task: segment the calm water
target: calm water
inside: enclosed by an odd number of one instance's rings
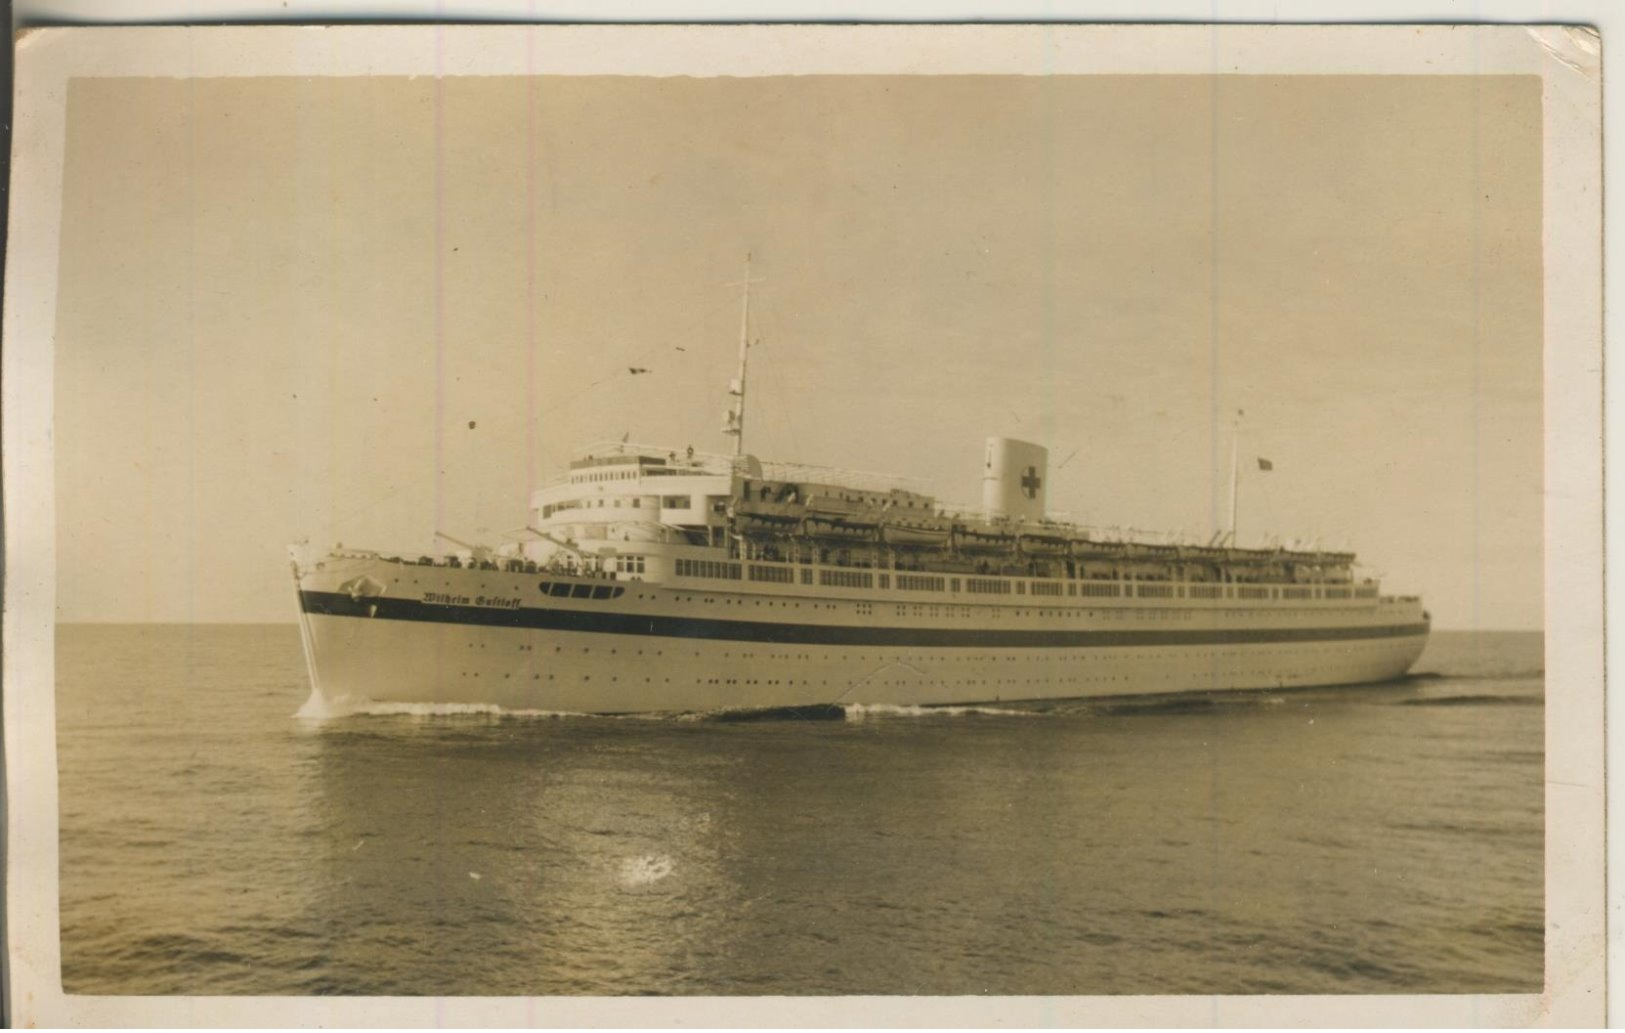
[[[1542,660],[1540,635],[1439,633],[1410,681],[1386,686],[1251,695],[1225,702],[1066,705],[1018,713],[853,712],[844,720],[760,722],[395,713],[316,721],[295,717],[308,693],[296,629],[292,627],[66,626],[58,634],[63,980],[69,992],[244,994],[846,994],[1539,991],[1542,967]]]

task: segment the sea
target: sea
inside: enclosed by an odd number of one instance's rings
[[[62,981],[77,994],[606,995],[997,995],[1539,992],[1543,965],[1543,647],[1540,633],[1437,632],[1411,678],[1375,686],[945,710],[855,705],[822,720],[598,717],[400,706],[336,715],[313,705],[295,624],[262,626],[62,625],[57,636]]]

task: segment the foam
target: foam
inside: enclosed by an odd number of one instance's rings
[[[295,715],[297,719],[321,722],[356,716],[401,716],[426,718],[486,717],[524,719],[553,719],[599,716],[583,713],[534,709],[509,709],[487,703],[440,703],[380,702],[346,696],[330,697],[314,691]]]
[[[505,707],[488,703],[384,702],[346,696],[330,697],[314,691],[294,716],[303,721],[323,722],[358,716],[419,718],[423,719],[470,718],[534,720],[579,719],[695,722],[738,719],[739,710],[628,713],[616,715]],[[958,705],[930,706],[876,703],[872,704],[844,704],[841,708],[847,721],[860,721],[871,718],[932,718],[978,716],[1004,716],[1029,717],[1042,716],[1039,711],[1014,709],[987,705]]]
[[[619,867],[619,877],[622,884],[629,887],[635,887],[648,885],[668,877],[674,869],[675,865],[671,858],[665,855],[646,855],[624,860]]]
[[[475,716],[526,719],[584,718],[597,716],[584,713],[521,708],[509,709],[494,704],[478,703],[382,703],[368,702],[356,712],[369,716],[405,716],[434,718]]]
[[[356,712],[357,703],[348,696],[338,697],[329,697],[314,688],[310,695],[294,716],[301,720],[317,722],[332,720],[350,715]]]
[[[1040,716],[1038,711],[1012,709],[983,705],[966,705],[932,706],[885,704],[846,704],[845,709],[847,721],[859,721],[872,717],[912,717],[1005,716],[1030,717]]]

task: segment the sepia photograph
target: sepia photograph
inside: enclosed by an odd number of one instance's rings
[[[1525,1024],[1600,1013],[1601,833],[1599,61],[1594,33],[1516,27],[1236,28],[1227,45],[1200,27],[1022,26],[461,27],[45,30],[19,40],[19,172],[49,180],[56,206],[14,224],[7,283],[8,549],[8,604],[8,783],[14,798],[38,785],[41,835],[10,839],[12,872],[47,867],[52,893],[17,918],[58,1001],[167,997],[526,998],[520,1021],[549,1022],[540,998],[1287,997],[1434,998],[1434,1016]],[[19,478],[47,490],[36,529],[16,526]],[[1163,1021],[1216,1021],[1212,1001]]]

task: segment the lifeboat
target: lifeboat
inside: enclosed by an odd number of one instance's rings
[[[1104,558],[1121,556],[1124,552],[1124,547],[1120,544],[1092,540],[1080,538],[1072,538],[1068,544],[1068,551],[1072,557],[1079,560]]]
[[[1008,552],[1015,544],[1015,537],[1011,532],[988,526],[961,526],[954,529],[954,542],[960,550],[970,552]]]
[[[1066,555],[1068,551],[1068,541],[1064,536],[1046,533],[1025,533],[1019,536],[1019,545],[1021,553],[1031,556],[1059,556]]]
[[[946,545],[952,531],[952,526],[944,522],[924,520],[888,520],[880,525],[881,540],[888,545],[910,547],[933,547]]]
[[[776,535],[785,535],[793,533],[796,529],[798,521],[795,517],[788,518],[775,514],[743,513],[735,515],[735,528],[738,534],[749,536]]]
[[[802,531],[807,537],[830,541],[872,541],[875,531],[875,524],[853,516],[809,514],[802,520]]]
[[[802,519],[803,511],[800,506],[792,503],[758,502],[739,500],[734,503],[732,513],[736,532],[745,536],[787,535],[795,532]]]
[[[808,511],[813,512],[831,514],[849,514],[858,512],[863,508],[859,503],[828,493],[813,493],[806,497],[805,506]]]

